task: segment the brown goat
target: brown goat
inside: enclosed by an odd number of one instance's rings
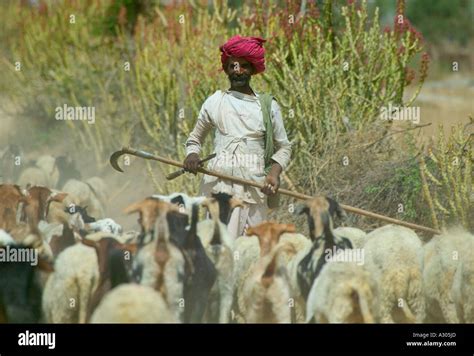
[[[85,238],[81,241],[85,245],[94,248],[97,254],[99,270],[99,282],[97,288],[91,297],[87,310],[87,315],[86,320],[89,320],[93,312],[107,292],[120,284],[129,282],[129,277],[126,270],[124,250],[133,253],[136,251],[134,244],[126,244],[119,241],[115,238],[103,233],[93,234],[101,238],[97,241],[96,241]]]
[[[0,228],[8,232],[12,230],[17,224],[17,214],[18,208],[20,203],[24,203],[26,201],[26,197],[22,193],[20,188],[18,185],[6,184],[1,184],[0,187]]]
[[[294,224],[280,224],[273,222],[264,222],[256,226],[248,228],[246,234],[249,236],[255,235],[258,237],[260,246],[260,255],[263,256],[268,254],[274,247],[278,242],[281,235],[286,232],[296,232]]]

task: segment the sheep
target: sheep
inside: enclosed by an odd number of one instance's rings
[[[66,200],[66,204],[68,205],[72,204],[80,206],[86,206],[89,208],[90,214],[96,218],[100,219],[105,217],[105,209],[103,204],[94,189],[91,185],[81,181],[74,179],[69,179],[63,187],[61,191],[69,194]]]
[[[150,287],[136,284],[124,284],[115,288],[106,294],[92,315],[90,323],[176,323],[178,321],[168,309],[167,304],[162,295]]]
[[[99,271],[97,254],[94,249],[83,244],[76,244],[67,248],[59,254],[55,262],[55,272],[53,272],[47,282],[44,290],[42,307],[47,323],[86,323],[87,309],[92,293],[96,290],[99,280]]]
[[[459,228],[453,228],[439,235],[435,235],[424,247],[423,287],[426,305],[426,322],[456,323],[463,322],[472,322],[472,313],[474,302],[472,298],[472,291],[468,293],[472,285],[473,267],[473,258],[474,240],[472,235]]]
[[[142,228],[141,235],[139,239],[139,249],[134,260],[134,276],[136,281],[143,285],[151,287],[160,292],[165,300],[172,315],[175,320],[182,321],[185,304],[183,298],[185,278],[185,257],[178,246],[184,245],[186,233],[185,229],[188,224],[188,216],[179,212],[178,206],[153,198],[147,198],[142,201],[129,205],[124,211],[129,214],[138,212],[140,216],[139,220]],[[152,234],[152,242],[143,245],[144,235]]]
[[[101,219],[91,223],[87,224],[87,229],[91,231],[96,232],[102,231],[103,232],[108,232],[117,235],[121,234],[123,231],[121,225],[117,224],[114,220],[109,218],[104,218],[106,219]]]
[[[23,186],[31,185],[44,186],[49,186],[50,181],[48,176],[46,172],[42,169],[35,166],[31,166],[24,169],[21,173],[18,179],[18,185]]]
[[[474,245],[474,235],[464,232],[466,237],[465,248],[462,253],[460,264],[455,274],[452,288],[453,294],[453,298],[459,322],[464,323],[474,323]]]
[[[306,322],[329,323],[372,323],[376,322],[378,316],[376,287],[369,273],[364,268],[353,262],[341,262],[331,261],[326,264],[312,286],[307,301]]]
[[[79,243],[67,248],[58,255],[54,265],[55,272],[52,273],[45,286],[42,305],[44,314],[48,323],[86,323],[88,316],[88,310],[94,293],[97,289],[99,285],[101,275],[100,274],[99,258],[95,248]],[[128,243],[128,237],[114,235],[102,232],[87,235],[85,239],[90,241],[99,242],[103,239],[111,238],[115,240],[120,244]],[[104,250],[108,253],[108,249]]]
[[[365,256],[365,266],[377,283],[380,300],[380,319],[382,323],[405,322],[423,322],[425,315],[425,304],[422,286],[423,254],[422,244],[418,236],[410,229],[394,225],[387,225],[373,231],[367,235],[367,241],[364,246]]]
[[[279,224],[272,222],[264,222],[254,227],[247,228],[247,236],[239,237],[236,241],[235,258],[234,263],[235,267],[234,272],[235,287],[234,306],[237,321],[246,321],[246,317],[252,314],[259,320],[256,314],[247,313],[248,310],[260,310],[257,306],[266,298],[266,293],[261,294],[272,283],[275,271],[278,271],[278,277],[274,283],[281,284],[280,276],[284,274],[278,269],[281,263],[277,263],[277,260],[273,261],[273,257],[277,258],[277,255],[273,256],[273,252],[282,234],[286,232],[295,232],[295,225]],[[269,283],[264,285],[264,289],[260,290],[259,294],[261,298],[255,299],[255,305],[250,306],[249,294],[253,293],[247,282],[250,279],[255,281],[255,278],[260,281],[267,270],[268,266]],[[288,309],[289,298],[285,299],[286,307]],[[275,294],[275,302],[282,299],[278,299]],[[272,254],[272,258],[266,256]],[[285,281],[287,277],[282,277]]]
[[[354,249],[362,249],[364,245],[367,240],[367,234],[363,231],[357,228],[351,227],[339,227],[335,229],[334,230],[334,234],[340,238],[344,237],[348,239],[351,243]]]
[[[37,323],[43,321],[41,310],[42,286],[40,280],[40,274],[42,270],[48,273],[52,271],[52,265],[39,254],[35,265],[34,261],[0,262],[0,323]],[[30,253],[32,246],[25,244],[9,244],[4,247],[0,247],[0,253],[19,256],[25,253]]]

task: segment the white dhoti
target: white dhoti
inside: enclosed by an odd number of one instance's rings
[[[234,209],[231,215],[230,220],[228,226],[228,230],[231,235],[234,239],[238,237],[243,235],[247,227],[254,226],[259,224],[267,219],[267,207],[263,205],[257,204],[249,204],[247,207],[243,208],[238,207]]]

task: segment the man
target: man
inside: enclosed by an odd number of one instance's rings
[[[201,193],[208,196],[214,192],[226,192],[234,195],[247,203],[247,207],[234,209],[228,225],[229,231],[234,238],[242,235],[246,227],[258,224],[267,219],[267,196],[272,196],[277,193],[280,183],[280,174],[288,165],[291,154],[291,146],[284,127],[280,108],[275,100],[271,100],[271,125],[266,125],[260,101],[260,95],[250,88],[250,76],[263,72],[265,68],[265,64],[263,44],[265,40],[255,37],[242,37],[238,35],[228,40],[224,45],[220,46],[222,67],[230,81],[230,89],[223,91],[219,90],[205,100],[200,111],[197,122],[186,143],[186,158],[184,162],[184,169],[195,174],[199,166],[201,147],[206,136],[212,128],[216,128],[214,143],[216,157],[209,162],[208,169],[265,184],[263,189],[235,184],[231,182],[221,180],[216,177],[205,175],[201,185]],[[270,160],[265,161],[266,136],[267,126],[271,128],[273,140],[273,153]]]

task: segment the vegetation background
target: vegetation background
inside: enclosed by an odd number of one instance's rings
[[[221,70],[218,46],[235,34],[265,37],[267,71],[251,79],[254,90],[274,93],[282,108],[288,133],[294,147],[292,163],[283,178],[283,186],[312,195],[327,194],[344,203],[401,219],[437,228],[451,224],[462,224],[474,232],[473,150],[474,38],[474,0],[379,0],[375,1],[309,0],[197,0],[191,1],[125,0],[5,0],[0,3],[0,61],[2,65],[0,80],[0,149],[13,142],[19,143],[27,160],[43,153],[67,153],[79,161],[83,172],[106,178],[113,192],[108,213],[121,222],[120,211],[126,204],[152,192],[197,191],[200,178],[188,175],[168,183],[163,177],[174,168],[132,159],[125,175],[120,176],[107,165],[110,153],[127,144],[180,160],[184,159],[184,143],[194,124],[203,101],[218,89],[226,89],[229,81]],[[420,106],[421,123],[384,121],[379,118],[380,109],[389,105]],[[96,123],[54,120],[55,107],[64,106],[95,106]],[[291,212],[294,200],[284,199],[282,208],[272,212],[272,218],[300,222]],[[352,214],[346,224],[370,230],[383,223]],[[210,137],[206,142],[205,153],[211,153]]]

